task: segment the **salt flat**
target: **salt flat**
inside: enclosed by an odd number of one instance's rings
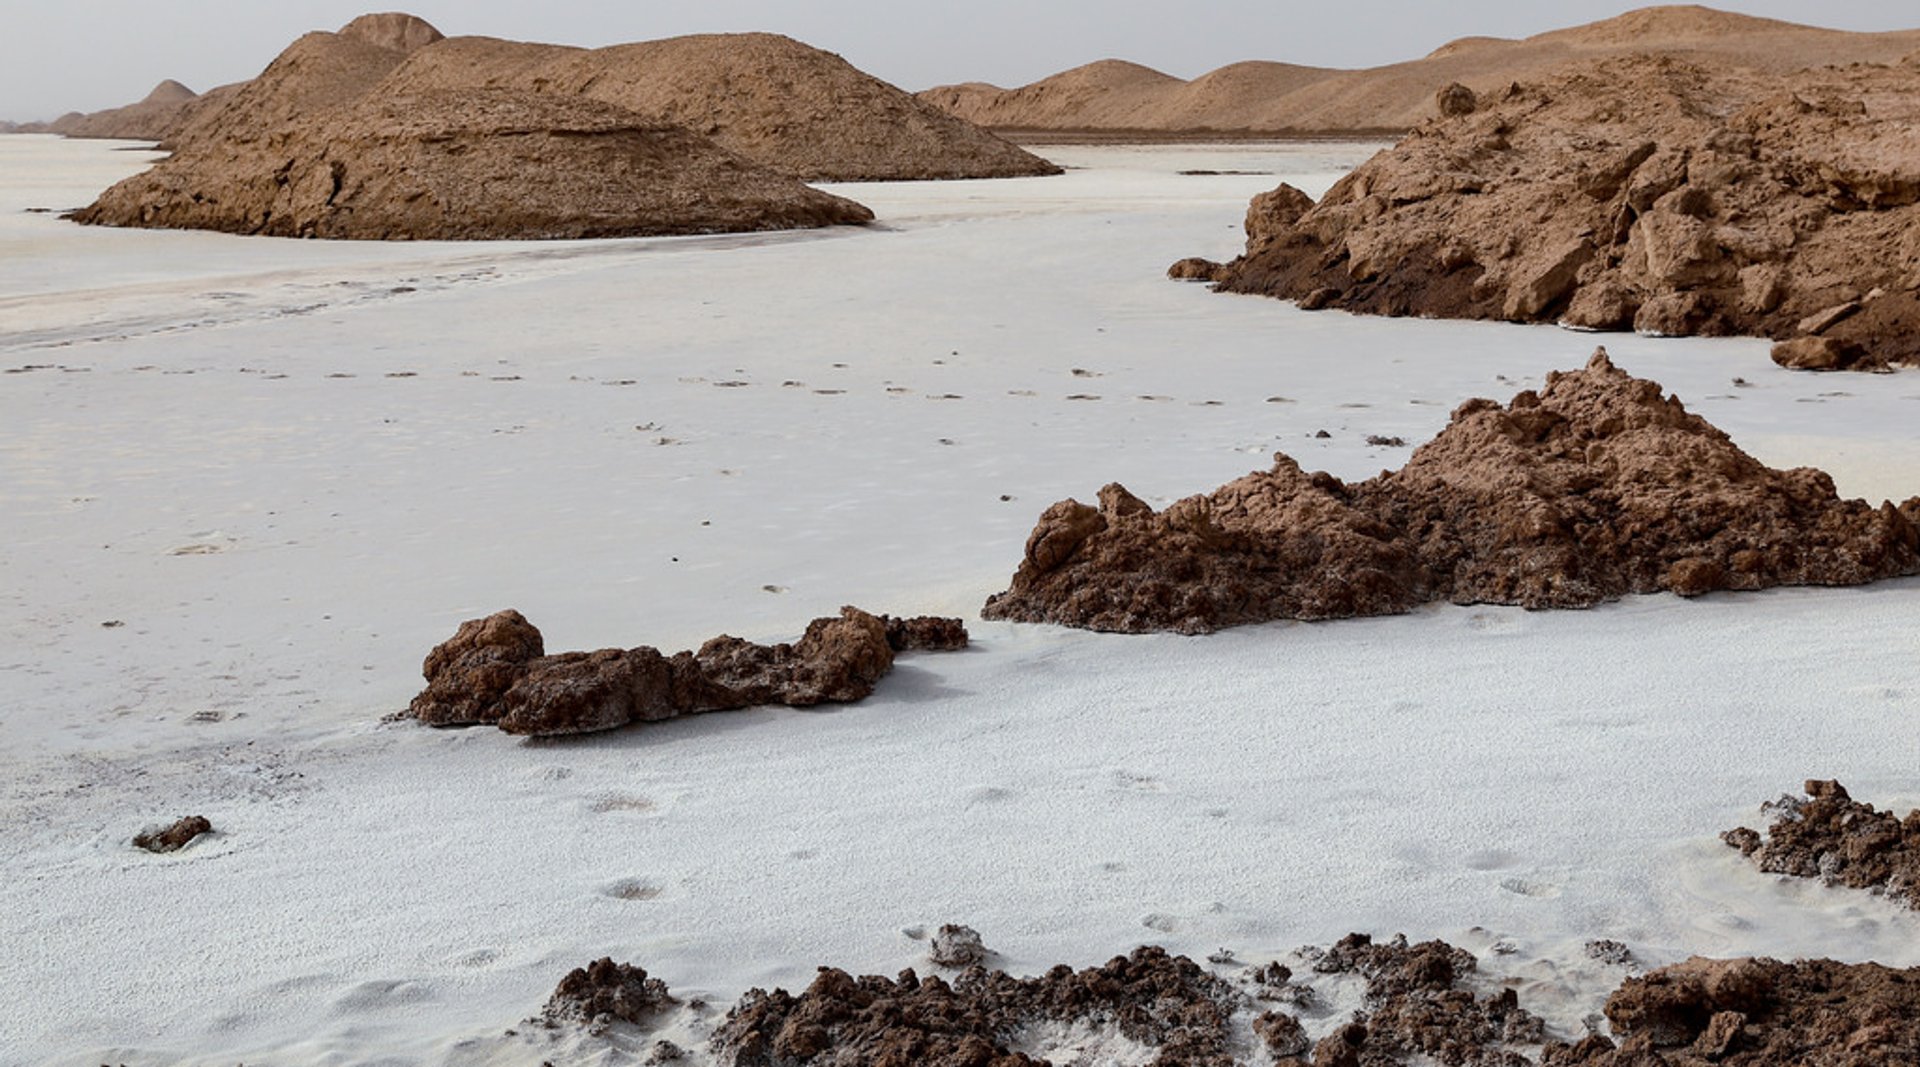
[[[1249,628],[1203,638],[1129,637],[974,622],[972,651],[906,658],[870,701],[840,709],[725,713],[560,744],[380,722],[418,690],[420,657],[465,619],[511,605],[544,629],[549,648],[689,647],[716,633],[783,640],[839,606],[968,616],[1009,577],[1039,510],[1117,479],[1156,506],[1266,465],[1275,449],[1347,478],[1398,465],[1410,450],[1366,445],[1368,434],[1424,441],[1469,396],[1507,397],[1585,359],[1597,338],[1548,328],[1351,318],[1164,281],[1172,259],[1233,254],[1247,197],[1284,177],[1316,194],[1372,149],[1344,145],[1045,149],[1071,171],[1053,179],[829,187],[876,208],[874,229],[543,245],[346,245],[78,228],[26,207],[72,208],[149,157],[98,143],[0,137],[0,371],[0,871],[0,1064],[630,1062],[621,1044],[541,1033],[504,1037],[572,966],[609,954],[723,1005],[751,985],[804,986],[818,963],[883,974],[923,964],[925,945],[902,932],[954,920],[977,927],[1013,971],[1096,963],[1143,942],[1258,961],[1356,930],[1455,939],[1569,1035],[1621,976],[1582,957],[1585,938],[1616,937],[1651,965],[1702,952],[1920,962],[1920,920],[1879,898],[1761,876],[1714,837],[1805,777],[1836,777],[1879,806],[1919,805],[1920,584],[1634,600],[1576,614],[1449,606],[1389,619]],[[1845,494],[1920,493],[1920,378],[1791,374],[1771,366],[1764,341],[1606,337],[1617,364],[1665,385],[1768,463],[1827,467]],[[170,858],[134,851],[134,832],[194,812],[220,830]]]

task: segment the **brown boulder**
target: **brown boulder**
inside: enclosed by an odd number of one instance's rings
[[[429,726],[495,724],[510,734],[549,736],[589,733],[691,714],[769,704],[803,706],[864,699],[891,668],[896,650],[965,648],[966,630],[957,619],[877,617],[848,606],[838,617],[815,619],[797,644],[761,645],[724,635],[707,641],[698,651],[665,656],[652,646],[544,655],[540,632],[513,610],[463,623],[453,638],[432,650],[422,667],[428,686],[413,700],[408,714]]]
[[[1008,590],[987,600],[984,617],[1126,632],[1165,630],[1192,633],[1281,618],[1320,619],[1402,612],[1429,601],[1514,604],[1531,608],[1584,607],[1629,594],[1670,590],[1686,595],[1788,584],[1848,585],[1920,572],[1920,497],[1899,508],[1840,500],[1829,477],[1815,469],[1768,469],[1654,383],[1632,377],[1612,365],[1602,349],[1583,371],[1550,374],[1541,393],[1523,392],[1505,407],[1489,400],[1470,400],[1402,469],[1351,485],[1276,454],[1274,466],[1156,513],[1116,486],[1102,491],[1102,509],[1066,500],[1043,512]]]
[[[209,820],[202,816],[195,815],[181,818],[163,829],[144,832],[132,839],[135,846],[154,853],[168,853],[180,850],[197,837],[212,832],[213,828]]]
[[[1641,55],[1578,64],[1424,125],[1341,181],[1308,211],[1271,217],[1263,196],[1250,207],[1246,250],[1216,273],[1217,288],[1366,313],[1538,321],[1671,335],[1753,335],[1783,341],[1775,358],[1787,366],[1864,369],[1920,360],[1920,340],[1901,326],[1920,321],[1920,298],[1913,295],[1920,256],[1920,143],[1909,133],[1920,120],[1920,73],[1911,68],[1863,65],[1809,69],[1782,78],[1701,60]],[[1880,293],[1889,301],[1877,320],[1862,293]]]
[[[546,1021],[589,1023],[602,1020],[615,1020],[642,1025],[678,1005],[663,981],[650,977],[643,968],[627,964],[617,964],[610,958],[602,958],[582,968],[576,968],[563,978],[541,1014]]]

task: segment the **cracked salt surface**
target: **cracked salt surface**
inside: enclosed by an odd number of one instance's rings
[[[885,230],[551,246],[373,246],[83,229],[17,207],[83,201],[131,162],[109,144],[0,138],[0,293],[0,364],[92,367],[0,376],[0,821],[1,1062],[35,1064],[637,1061],[650,1042],[523,1028],[567,970],[610,954],[719,1007],[666,1036],[696,1051],[724,1007],[750,986],[804,988],[820,963],[882,975],[925,962],[907,927],[974,926],[1015,973],[1095,965],[1146,940],[1200,960],[1224,947],[1249,966],[1355,931],[1454,940],[1568,1037],[1624,972],[1586,957],[1588,939],[1618,939],[1648,968],[1699,952],[1920,962],[1920,919],[1882,899],[1759,875],[1714,836],[1807,777],[1836,777],[1883,809],[1917,805],[1920,583],[1633,600],[1578,614],[1441,606],[1397,618],[1134,638],[976,622],[968,653],[906,658],[867,703],[824,710],[756,709],[556,743],[380,722],[418,690],[420,658],[462,620],[511,605],[540,622],[551,647],[691,646],[716,633],[782,640],[840,605],[969,616],[1009,578],[1040,508],[1119,479],[1147,500],[1178,500],[1266,464],[1238,448],[1268,440],[1349,479],[1378,472],[1367,434],[1425,441],[1468,396],[1510,394],[1587,358],[1594,339],[1547,328],[1352,318],[1165,282],[1164,266],[1183,255],[1231,256],[1247,198],[1279,177],[1178,177],[1177,169],[1269,170],[1318,193],[1367,148],[1063,149],[1081,169],[1051,180],[839,187],[881,212]],[[1616,363],[1664,383],[1767,463],[1826,466],[1850,495],[1920,492],[1912,374],[1848,378],[1844,401],[1795,403],[1836,387],[1773,368],[1762,341],[1607,337]],[[132,849],[138,830],[191,812],[211,818],[219,835],[166,858]],[[1068,401],[1069,381],[1097,374],[1103,401]]]

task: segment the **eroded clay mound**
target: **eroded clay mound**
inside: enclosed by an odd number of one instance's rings
[[[1806,800],[1784,795],[1761,809],[1775,818],[1764,837],[1747,827],[1736,828],[1721,835],[1728,844],[1739,849],[1763,871],[1884,893],[1920,909],[1920,811],[1910,812],[1904,819],[1851,799],[1838,781],[1808,780],[1804,786]]]
[[[611,1020],[644,1025],[657,1015],[679,1005],[664,981],[650,977],[643,968],[603,958],[581,968],[576,968],[561,981],[542,1012],[541,1018],[553,1023],[572,1022],[589,1024]]]
[[[1367,313],[1544,322],[1675,335],[1752,335],[1776,339],[1775,360],[1809,368],[1865,368],[1920,361],[1920,96],[1920,65],[1819,68],[1781,77],[1644,55],[1581,65],[1539,82],[1476,95],[1457,85],[1442,91],[1437,117],[1336,184],[1317,205],[1286,186],[1248,213],[1245,254],[1210,275],[1224,289]]]
[[[965,633],[958,620],[923,618],[895,620],[847,607],[836,617],[815,619],[796,644],[760,645],[722,634],[695,651],[666,655],[651,646],[546,655],[540,632],[519,613],[510,610],[463,623],[452,638],[433,649],[422,666],[428,685],[410,704],[409,715],[430,726],[496,725],[510,733],[541,736],[587,733],[704,712],[770,704],[801,706],[862,700],[891,669],[897,649],[965,647]]]
[[[1377,945],[1366,935],[1353,933],[1328,949],[1313,965],[1316,973],[1354,973],[1366,979],[1365,1010],[1314,1045],[1312,1062],[1316,1065],[1396,1064],[1414,1062],[1494,1064],[1523,1063],[1514,1047],[1538,1045],[1545,1039],[1542,1021],[1521,1007],[1512,988],[1478,998],[1462,984],[1478,965],[1474,955],[1439,940],[1409,946],[1403,937]],[[1270,1018],[1260,1029],[1277,1058],[1305,1051],[1293,1028]],[[1286,1047],[1276,1047],[1274,1035],[1285,1035]]]
[[[1396,613],[1433,600],[1576,609],[1632,593],[1750,590],[1785,584],[1848,585],[1920,572],[1920,496],[1898,507],[1840,500],[1829,476],[1815,469],[1768,469],[1654,383],[1621,372],[1600,349],[1583,371],[1549,374],[1543,391],[1521,393],[1507,406],[1479,399],[1461,405],[1442,434],[1417,450],[1403,469],[1350,485],[1276,454],[1274,466],[1157,512],[1117,484],[1102,489],[1098,508],[1067,500],[1042,513],[1009,589],[987,600],[984,617],[1125,632],[1169,630],[1187,633],[1284,618],[1308,620]]]
[[[1144,947],[1099,967],[1076,972],[1062,964],[1037,978],[1015,978],[1004,972],[972,968],[951,984],[937,977],[920,978],[909,968],[895,980],[874,976],[856,978],[838,969],[822,968],[811,986],[797,997],[782,990],[752,990],[734,1007],[711,1041],[717,1062],[734,1067],[853,1067],[874,1064],[947,1064],[974,1067],[1037,1067],[1042,1062],[1012,1048],[1027,1028],[1052,1023],[1115,1027],[1124,1038],[1156,1051],[1154,1064],[1232,1067],[1230,1021],[1240,1000],[1237,991],[1187,958],[1171,956],[1161,948]]]
[[[344,110],[318,112],[268,138],[192,140],[151,170],[115,185],[73,218],[93,224],[198,229],[275,236],[363,239],[548,239],[749,231],[860,223],[872,219],[868,209],[746,162],[686,129],[646,122],[630,112],[595,101],[497,89],[401,96],[375,94]]]
[[[456,39],[419,50],[388,77],[380,92],[400,94],[491,85],[562,96],[576,96],[616,105],[655,121],[682,125],[767,168],[805,181],[892,180],[1003,177],[1057,174],[1060,168],[855,68],[839,56],[774,33],[697,35],[586,50]]]

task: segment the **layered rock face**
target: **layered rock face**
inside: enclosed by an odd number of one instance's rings
[[[867,208],[750,164],[680,127],[647,123],[627,111],[599,102],[496,90],[402,96],[373,95],[347,108],[287,127],[274,137],[195,140],[150,170],[114,186],[72,217],[84,223],[211,230],[273,236],[363,239],[434,239],[577,238],[748,231],[862,223],[873,218]]]
[[[1659,387],[1618,370],[1600,349],[1583,371],[1550,374],[1541,392],[1522,392],[1504,407],[1490,400],[1471,400],[1454,412],[1450,425],[1399,469],[1351,486],[1276,454],[1274,466],[1157,512],[1116,483],[1101,490],[1098,507],[1065,500],[1042,513],[1009,589],[987,600],[984,617],[1122,632],[1199,632],[1276,619],[1322,619],[1403,612],[1432,600],[1576,609],[1632,593],[1666,590],[1686,595],[1794,584],[1847,585],[1920,572],[1920,496],[1897,507],[1840,500],[1829,477],[1816,469],[1768,469]]]
[[[838,617],[815,619],[797,643],[765,646],[724,635],[705,642],[698,651],[664,655],[652,646],[546,655],[540,631],[511,609],[462,624],[454,636],[430,652],[422,667],[428,685],[410,704],[409,715],[431,726],[496,725],[509,733],[540,736],[587,733],[704,712],[770,704],[801,706],[861,700],[891,670],[896,652],[927,648],[964,648],[966,635],[958,620],[924,618],[897,620],[846,607]]]
[[[1870,368],[1920,360],[1920,175],[1920,65],[1849,66],[1775,77],[1657,57],[1627,57],[1581,66],[1542,82],[1477,96],[1460,85],[1442,91],[1445,112],[1335,185],[1317,205],[1285,185],[1249,209],[1245,254],[1204,274],[1228,291],[1270,295],[1354,312],[1539,322],[1670,335],[1745,335],[1773,337],[1778,362],[1807,368]]]

